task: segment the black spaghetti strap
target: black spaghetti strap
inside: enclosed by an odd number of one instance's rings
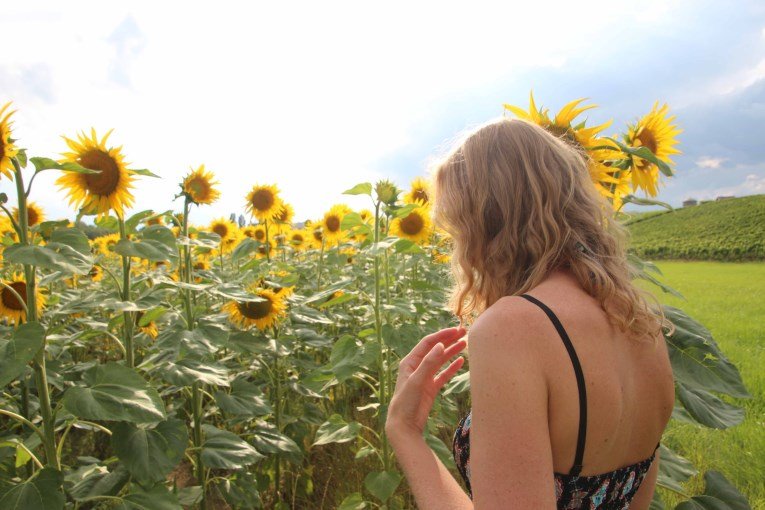
[[[578,476],[582,469],[583,458],[586,439],[587,419],[587,407],[586,390],[584,378],[581,366],[578,357],[571,341],[560,321],[550,308],[540,301],[532,296],[522,293],[521,297],[533,303],[543,310],[554,326],[563,341],[572,363],[577,382],[579,397],[579,409],[580,407],[578,438],[574,463],[569,474],[572,476]]]

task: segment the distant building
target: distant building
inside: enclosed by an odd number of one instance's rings
[[[697,200],[693,198],[690,198],[685,200],[682,202],[683,207],[687,207],[699,205]]]
[[[732,195],[722,195],[715,198],[716,201],[720,201],[724,200],[736,198]]]

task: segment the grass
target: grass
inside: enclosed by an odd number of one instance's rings
[[[712,430],[688,424],[672,424],[663,439],[670,447],[693,462],[701,473],[711,469],[720,471],[748,497],[753,509],[765,510],[765,263],[740,263],[664,261],[657,264],[664,273],[664,281],[684,295],[687,301],[667,295],[658,296],[663,302],[681,308],[709,329],[725,354],[739,369],[746,385],[753,399],[737,401],[746,411],[746,418],[742,424],[727,430]],[[690,479],[686,486],[690,493],[697,494],[703,492],[703,481],[700,476]]]
[[[660,211],[637,214],[627,221],[631,235],[630,246],[640,257],[653,259],[718,260],[728,261],[765,260],[765,195],[755,195],[716,202],[712,202],[665,212]]]

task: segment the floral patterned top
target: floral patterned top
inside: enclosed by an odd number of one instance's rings
[[[532,296],[523,293],[522,297],[535,304],[543,310],[556,328],[570,356],[576,377],[579,394],[580,411],[577,447],[573,466],[569,474],[554,473],[554,480],[557,508],[561,510],[583,509],[614,510],[627,509],[645,477],[655,457],[656,451],[648,458],[636,463],[606,473],[587,476],[580,475],[586,439],[587,417],[586,391],[582,369],[572,343],[556,315],[544,304]],[[470,444],[469,435],[472,416],[472,411],[460,421],[453,438],[453,455],[458,469],[472,499],[472,491],[470,483]]]

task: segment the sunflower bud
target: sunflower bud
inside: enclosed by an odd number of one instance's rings
[[[375,190],[378,200],[388,205],[393,205],[398,200],[399,190],[391,181],[386,179],[377,182],[375,185]]]

